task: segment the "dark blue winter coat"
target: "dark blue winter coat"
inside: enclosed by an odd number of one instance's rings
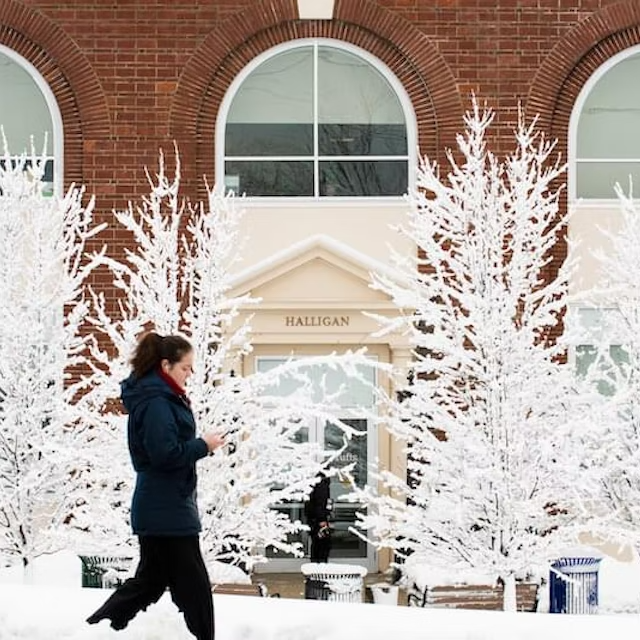
[[[206,456],[208,451],[205,441],[195,436],[195,420],[186,398],[179,395],[160,376],[154,371],[138,379],[133,375],[121,383],[121,397],[128,414],[128,442],[132,463],[137,475],[131,510],[132,531],[139,536],[180,536],[197,535],[201,529],[196,499],[196,461]]]

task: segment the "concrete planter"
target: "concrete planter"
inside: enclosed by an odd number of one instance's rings
[[[503,585],[462,585],[428,586],[422,591],[414,585],[409,591],[408,602],[409,606],[447,608],[503,610]],[[539,585],[535,583],[516,583],[516,606],[518,611],[536,611],[537,595]]]

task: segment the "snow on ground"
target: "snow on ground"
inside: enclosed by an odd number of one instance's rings
[[[576,547],[566,555],[575,557],[590,556],[601,557],[598,573],[599,613],[640,613],[640,559],[636,552],[632,552],[631,560],[621,562],[586,545],[582,547]],[[408,582],[416,584],[422,590],[428,585],[435,586],[461,584],[494,584],[495,578],[485,572],[467,570],[455,572],[438,567],[432,567],[425,564],[414,566],[408,566]],[[549,604],[548,573],[540,567],[536,573],[538,578],[543,576],[547,579],[539,592],[538,612],[548,612]]]
[[[626,614],[583,616],[426,609],[285,599],[215,595],[217,640],[388,640],[396,638],[430,640],[565,640],[569,636],[583,639],[605,637],[623,640],[640,638],[640,614]],[[138,615],[126,630],[115,633],[105,621],[91,627],[83,620],[108,597],[110,590],[82,589],[79,585],[79,568],[71,554],[63,554],[57,558],[44,558],[37,564],[31,585],[17,584],[20,578],[17,572],[8,570],[0,571],[0,640],[189,640],[193,638],[186,629],[182,617],[168,596]],[[617,570],[610,568],[606,570],[614,576]]]
[[[598,574],[599,586],[599,613],[640,613],[640,560],[634,551],[632,562],[617,562],[610,557],[605,556],[601,562]]]
[[[581,638],[613,637],[617,640],[636,639],[640,634],[640,617],[635,615],[597,616],[578,616],[491,612],[438,610],[358,604],[217,595],[215,599],[216,606],[217,640],[388,640],[392,638],[435,640],[535,640],[543,636],[547,640],[566,640],[567,634],[576,634]],[[117,633],[110,629],[106,621],[91,627],[84,623],[84,618],[97,608],[108,594],[106,590],[61,587],[57,588],[19,585],[1,585],[0,590],[0,640],[7,640],[117,640],[187,640],[192,639],[175,607],[167,596],[146,612],[139,614],[126,630]]]

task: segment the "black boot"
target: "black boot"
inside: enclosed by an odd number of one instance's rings
[[[97,611],[86,619],[86,622],[91,625],[99,622],[104,619],[110,619],[107,615],[102,615]],[[114,630],[118,631],[123,629],[127,626],[129,621],[117,620],[111,620],[110,625]]]

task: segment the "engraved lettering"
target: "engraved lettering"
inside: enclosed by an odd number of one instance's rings
[[[284,316],[284,322],[286,327],[348,327],[350,324],[350,316],[319,316],[292,316]]]

